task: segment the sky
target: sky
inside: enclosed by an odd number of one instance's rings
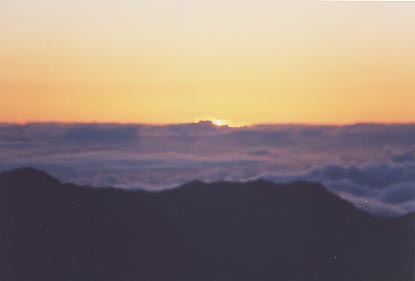
[[[377,122],[415,122],[415,2],[341,2],[325,1],[217,0],[206,1],[184,0],[121,0],[117,1],[99,0],[82,1],[44,0],[0,0],[0,122],[50,121],[75,122],[168,123],[186,123],[199,120],[201,116],[211,116],[241,124],[268,123],[332,123]]]

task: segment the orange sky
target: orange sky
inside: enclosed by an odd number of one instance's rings
[[[152,123],[191,122],[201,116],[214,116],[223,119],[249,123],[340,123],[365,122],[415,122],[415,4],[407,2],[393,3],[389,2],[353,3],[302,1],[243,0],[239,1],[223,0],[202,1],[186,0],[123,1],[2,0],[0,6],[0,122],[50,121],[147,122]]]

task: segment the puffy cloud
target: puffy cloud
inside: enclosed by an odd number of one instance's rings
[[[373,188],[383,188],[399,182],[415,182],[415,165],[408,164],[406,165],[396,165],[388,163],[380,163],[376,164],[372,164],[359,167],[353,165],[346,167],[338,165],[328,165],[318,169],[312,170],[307,177],[312,180],[320,181],[321,180],[341,180],[345,179],[362,186],[367,186]]]
[[[415,182],[401,182],[379,192],[378,198],[383,202],[386,203],[395,204],[399,204],[407,202],[415,201]]]
[[[311,171],[304,175],[300,176],[304,179],[314,181],[318,181],[324,184],[331,190],[341,195],[342,197],[351,201],[357,206],[370,212],[385,215],[397,215],[415,211],[415,165],[411,164],[378,163],[374,164],[364,165],[360,167],[354,166],[345,167],[338,165],[328,165]]]

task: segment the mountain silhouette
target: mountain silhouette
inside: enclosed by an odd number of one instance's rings
[[[112,188],[93,188],[61,183],[46,173],[31,167],[0,173],[0,280],[9,281],[137,281],[141,280],[160,281],[233,281],[246,280],[309,281],[316,280],[339,281],[415,281],[414,254],[415,218],[413,214],[395,218],[382,218],[363,212],[316,183],[300,182],[277,184],[261,180],[244,183],[225,182],[207,183],[195,181],[176,188],[158,192],[128,191]]]

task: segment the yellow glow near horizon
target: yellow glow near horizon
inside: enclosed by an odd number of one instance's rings
[[[237,122],[230,120],[219,119],[213,116],[200,116],[198,117],[193,119],[193,122],[196,123],[204,121],[208,121],[212,123],[213,125],[221,127],[221,126],[234,127],[241,127],[251,125],[246,122]]]
[[[336,123],[369,122],[415,122],[415,36],[415,3],[348,3],[311,1],[231,0],[196,1],[192,0],[114,1],[3,0],[0,4],[0,33],[2,40],[0,47],[0,122],[52,121],[85,122],[189,123],[197,116],[209,115],[221,117],[218,122],[230,126],[258,123]]]

